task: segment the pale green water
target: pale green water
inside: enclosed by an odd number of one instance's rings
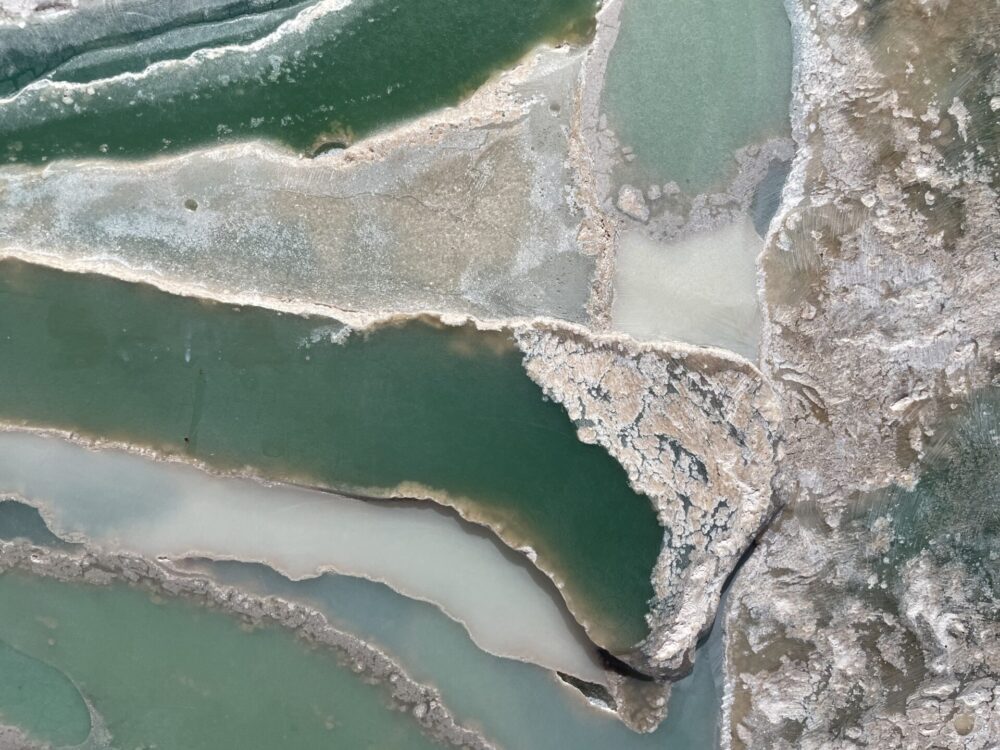
[[[694,672],[674,686],[668,720],[653,735],[637,735],[608,714],[587,706],[573,690],[557,681],[553,673],[530,664],[494,657],[476,648],[463,628],[429,604],[401,596],[382,584],[348,576],[328,575],[295,583],[262,565],[197,560],[186,563],[187,569],[209,575],[220,583],[263,596],[276,596],[310,606],[324,613],[336,626],[374,643],[399,661],[410,676],[439,689],[446,704],[464,724],[475,725],[508,749],[557,750],[567,746],[580,750],[679,748],[702,750],[717,747],[720,692],[717,671],[721,658],[720,628],[716,627],[707,642],[699,647]],[[15,536],[27,525],[52,536],[34,508],[15,502],[2,504],[20,512],[0,515],[0,539]]]
[[[264,594],[302,602],[326,614],[334,623],[375,643],[394,656],[414,679],[437,686],[446,705],[464,722],[481,726],[485,733],[509,750],[634,750],[707,750],[718,747],[718,728],[721,694],[715,672],[722,659],[721,628],[716,627],[707,642],[699,648],[693,673],[676,684],[670,700],[668,720],[653,734],[642,735],[631,731],[614,718],[585,704],[573,689],[558,683],[553,674],[535,666],[492,656],[476,648],[462,628],[431,605],[402,597],[383,585],[347,576],[325,575],[316,579],[292,582],[263,566],[224,562],[219,563],[191,562],[191,568],[207,573],[227,584]]]
[[[350,337],[344,345],[330,342],[336,321],[212,303],[166,294],[147,286],[7,261],[0,263],[0,419],[62,428],[187,455],[226,470],[252,466],[267,476],[343,488],[392,488],[408,480],[461,499],[466,509],[536,548],[540,561],[566,578],[565,594],[588,615],[603,646],[624,652],[646,634],[645,612],[653,593],[650,578],[664,536],[648,499],[631,491],[624,470],[600,447],[581,443],[562,406],[543,400],[541,389],[524,374],[520,356],[507,334],[476,332],[469,328],[439,328],[419,322]]]
[[[195,550],[207,557],[264,562],[290,578],[301,579],[328,570],[384,582],[406,596],[435,603],[452,618],[464,624],[478,646],[493,653],[520,658],[594,682],[605,680],[594,647],[570,620],[554,586],[530,566],[528,559],[505,550],[490,534],[473,533],[452,514],[423,503],[375,503],[293,487],[213,476],[187,465],[164,462],[114,450],[92,450],[57,438],[0,430],[0,497],[7,491],[41,508],[52,529],[65,538],[82,539],[97,547],[138,554],[148,559],[185,557]],[[35,509],[19,503],[0,502],[0,539],[10,535],[30,538],[36,543],[50,545],[53,536]]]
[[[277,748],[412,749],[435,747],[409,715],[389,709],[383,689],[365,683],[337,663],[331,651],[309,648],[290,633],[270,628],[246,632],[233,617],[184,602],[169,600],[155,604],[147,593],[121,585],[102,587],[66,583],[11,572],[0,576],[0,638],[29,658],[5,663],[2,682],[8,685],[37,679],[39,659],[73,679],[103,718],[117,748],[156,747],[160,750],[273,750]],[[25,722],[34,716],[52,736],[77,738],[81,724],[79,710],[54,713],[35,701],[47,693],[33,692],[20,717]]]
[[[80,744],[87,738],[91,727],[89,711],[81,695],[66,676],[40,659],[28,656],[0,640],[0,723],[19,727],[33,739],[59,746]],[[35,620],[31,626],[45,634],[45,625]],[[30,619],[28,612],[21,615]]]
[[[13,540],[26,540],[32,544],[56,548],[72,548],[74,545],[65,542],[52,533],[36,509],[30,506],[14,500],[7,500],[0,496],[0,540],[8,541]]]
[[[717,185],[733,168],[732,152],[751,143],[788,132],[792,63],[791,29],[781,0],[626,0],[622,12],[620,33],[609,60],[603,105],[610,123],[623,145],[633,148],[637,161],[625,169],[657,184],[675,180],[686,193],[694,194]]]

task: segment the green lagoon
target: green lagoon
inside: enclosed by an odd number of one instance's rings
[[[602,448],[581,443],[562,407],[547,400],[522,369],[520,355],[507,334],[437,326],[418,321],[351,336],[336,344],[340,326],[330,319],[304,317],[171,295],[150,287],[94,275],[74,274],[8,260],[0,263],[0,419],[17,424],[48,426],[186,455],[222,470],[251,469],[263,476],[369,494],[383,494],[408,481],[451,499],[480,522],[502,526],[510,539],[533,546],[541,564],[566,579],[565,597],[591,623],[593,636],[607,649],[623,654],[646,635],[645,611],[653,594],[650,578],[664,535],[649,501],[629,488],[624,470]]]
[[[510,65],[543,41],[578,38],[590,31],[597,6],[594,0],[508,0],[498,3],[457,0],[347,0],[341,3],[318,3],[305,11],[311,18],[260,40],[251,47],[218,50],[195,57],[163,61],[139,74],[79,82],[71,86],[42,84],[21,90],[17,95],[0,102],[0,159],[32,163],[66,157],[107,156],[136,157],[249,138],[273,139],[306,154],[345,144],[382,126],[455,103],[485,82],[494,72]],[[94,67],[95,74],[136,66],[116,58],[110,70]],[[85,60],[70,77],[84,80]]]
[[[632,178],[659,183],[674,181],[689,195],[720,187],[735,167],[734,150],[769,138],[788,135],[793,55],[791,28],[781,0],[627,0],[622,10],[620,32],[609,59],[602,104],[622,145],[633,149],[637,160],[623,170]]]
[[[57,669],[46,663],[43,658],[34,658],[12,647],[0,638],[0,724],[18,727],[34,739],[57,746],[78,745],[87,739],[91,729],[90,713],[85,701],[69,678]],[[23,612],[22,616],[33,624],[34,628],[44,632],[44,625]],[[0,602],[6,607],[12,603],[0,594]]]
[[[169,600],[155,602],[148,593],[122,585],[96,586],[60,582],[14,572],[0,575],[0,643],[0,661],[4,677],[0,691],[0,713],[41,739],[62,744],[84,740],[90,723],[86,707],[69,693],[75,683],[101,718],[114,747],[190,750],[302,748],[404,750],[436,747],[409,715],[391,709],[383,688],[365,683],[338,663],[332,651],[311,648],[287,631],[268,627],[246,632],[235,617],[188,602]],[[12,689],[19,685],[30,686],[31,698],[22,706]]]

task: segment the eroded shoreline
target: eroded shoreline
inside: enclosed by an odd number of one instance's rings
[[[0,432],[9,456],[0,475],[0,495],[38,509],[50,529],[65,540],[108,551],[169,558],[203,557],[263,563],[294,581],[317,578],[330,571],[377,581],[410,598],[430,603],[465,628],[481,650],[571,673],[592,682],[606,682],[595,649],[567,608],[559,589],[530,559],[528,550],[514,551],[486,527],[466,521],[450,507],[428,501],[353,496],[265,481],[251,476],[188,471],[184,461],[158,461],[146,451],[128,451],[64,435],[11,429]],[[497,592],[494,596],[460,595],[462,575],[474,575],[494,582]],[[520,609],[517,628],[498,630],[487,614],[500,604]],[[87,478],[71,486],[45,479],[57,465],[72,466]],[[360,546],[353,541],[364,528],[371,528],[370,541]],[[369,545],[387,547],[384,556],[368,553]],[[147,463],[130,459],[132,452],[154,460]],[[176,462],[176,472],[157,466]],[[140,520],[159,523],[155,530]],[[407,553],[417,562],[405,564]],[[417,535],[411,542],[407,530]]]
[[[520,323],[512,331],[526,357],[536,364],[528,372],[536,382],[567,407],[590,387],[591,378],[603,379],[615,398],[631,404],[643,389],[649,389],[648,377],[689,379],[695,389],[679,399],[659,386],[643,396],[666,422],[635,425],[634,443],[624,455],[612,450],[611,457],[625,468],[628,481],[636,493],[663,497],[654,504],[661,514],[661,525],[676,532],[688,525],[703,526],[715,502],[707,495],[697,516],[685,521],[670,506],[669,494],[677,492],[690,497],[693,489],[683,490],[684,483],[731,482],[732,468],[716,477],[714,468],[703,477],[690,472],[698,465],[721,465],[729,461],[701,446],[692,454],[694,436],[713,425],[737,424],[736,444],[738,472],[743,475],[724,496],[740,496],[747,492],[760,499],[750,506],[744,503],[738,515],[709,522],[722,525],[710,534],[714,550],[698,566],[709,565],[696,575],[685,573],[693,598],[680,609],[699,608],[698,616],[654,620],[660,644],[672,644],[651,662],[649,655],[634,654],[626,659],[641,671],[651,669],[676,678],[690,670],[686,655],[711,621],[721,582],[768,512],[767,471],[770,437],[747,453],[749,444],[739,447],[747,439],[756,444],[775,428],[775,413],[757,367],[740,357],[723,351],[681,344],[637,342],[620,334],[595,334],[583,327],[552,320],[535,320]],[[455,506],[467,520],[481,523],[485,520],[469,503],[408,483],[394,489],[357,494],[423,498]],[[599,442],[606,450],[612,443],[595,439],[618,420],[623,428],[628,419],[603,412],[597,422],[572,407],[568,413],[584,443]],[[539,342],[570,341],[582,367],[572,381],[551,380],[552,364],[562,357],[558,348],[544,346],[528,356]],[[575,603],[564,580],[545,569],[549,578],[555,580],[576,619],[593,632],[586,609]],[[659,564],[656,585],[662,596],[676,588],[678,569],[672,574],[673,562]],[[662,446],[652,432],[671,436],[674,467],[664,474]],[[493,526],[493,530],[513,549],[530,552],[525,541],[510,530]],[[669,413],[684,404],[690,415],[680,421]],[[739,437],[747,427],[758,437]],[[694,592],[704,589],[709,592],[707,600]],[[440,325],[459,322],[443,316]],[[283,472],[283,478],[296,482],[294,474]],[[695,539],[703,537],[708,527],[696,532]],[[475,319],[472,326],[490,328]],[[660,376],[652,376],[656,368],[664,368]],[[235,473],[253,475],[258,472],[240,470]],[[393,324],[408,321],[394,316]],[[315,486],[314,480],[299,483]]]
[[[203,577],[179,574],[140,557],[83,551],[77,554],[49,550],[25,543],[0,541],[0,572],[17,570],[62,581],[94,585],[126,584],[164,595],[186,598],[240,617],[252,624],[274,624],[290,630],[307,642],[331,648],[360,676],[380,684],[399,708],[409,713],[428,735],[442,743],[486,750],[492,750],[496,747],[477,732],[458,725],[435,689],[416,683],[382,651],[351,635],[333,628],[321,614],[276,598],[263,599],[215,584]]]

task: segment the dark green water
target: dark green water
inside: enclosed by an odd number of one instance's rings
[[[60,549],[73,548],[73,544],[65,542],[57,536],[51,532],[37,509],[14,500],[8,500],[0,497],[0,540],[8,541],[13,540],[25,540],[35,545],[47,546],[51,548]]]
[[[406,0],[356,0],[343,9],[326,14],[301,31],[290,34],[254,53],[230,52],[192,64],[174,62],[138,78],[93,83],[92,95],[84,84],[68,92],[57,87],[26,90],[0,106],[0,156],[16,161],[34,162],[68,156],[139,156],[250,137],[275,139],[298,151],[310,152],[328,143],[342,143],[389,123],[452,104],[482,84],[494,71],[511,64],[542,40],[579,35],[594,21],[595,0]]]
[[[6,703],[13,684],[29,685],[28,696],[11,718],[36,735],[64,743],[85,739],[90,720],[72,679],[103,719],[117,748],[159,748],[163,750],[274,750],[278,748],[372,749],[399,750],[436,748],[409,715],[391,710],[382,688],[365,683],[336,661],[332,651],[309,648],[289,632],[269,627],[246,632],[235,617],[172,599],[156,604],[147,593],[121,585],[89,586],[9,573],[0,576],[0,706],[4,716],[19,704]],[[2,641],[18,651],[8,660]]]
[[[329,343],[329,321],[173,296],[145,286],[7,261],[0,263],[0,419],[52,426],[187,454],[226,470],[251,465],[265,475],[345,489],[390,488],[408,480],[458,498],[483,521],[501,525],[536,549],[541,563],[567,579],[566,594],[592,621],[601,644],[622,652],[646,635],[644,616],[653,591],[649,580],[663,537],[649,500],[630,491],[624,471],[602,448],[581,443],[561,406],[543,400],[541,391],[523,372],[519,354],[506,335],[415,322],[349,338],[343,345]]]
[[[25,29],[15,25],[0,26],[0,95],[6,96],[44,76],[57,80],[86,81],[128,71],[138,71],[156,61],[183,57],[202,46],[249,42],[267,33],[310,2],[299,0],[174,0],[168,4],[151,0],[118,0],[118,12],[109,12],[106,7],[89,5],[62,16],[30,20]]]

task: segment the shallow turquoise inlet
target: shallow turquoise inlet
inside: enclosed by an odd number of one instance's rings
[[[536,666],[492,656],[476,648],[464,630],[431,605],[402,597],[383,585],[357,578],[331,575],[293,583],[264,566],[227,562],[191,561],[190,569],[208,574],[222,582],[263,595],[273,595],[312,606],[327,615],[333,623],[379,645],[400,662],[413,678],[439,688],[445,703],[463,723],[481,727],[485,734],[509,750],[628,750],[661,749],[707,750],[718,747],[718,727],[721,695],[716,672],[722,658],[721,628],[717,626],[698,652],[693,673],[675,685],[670,701],[668,718],[655,733],[643,735],[627,729],[619,720],[586,704],[574,689],[560,683],[554,674]]]
[[[383,688],[363,682],[329,650],[312,649],[289,632],[275,628],[242,629],[237,618],[184,601],[154,599],[146,592],[120,585],[100,586],[68,583],[11,572],[0,575],[0,641],[17,650],[15,658],[0,648],[0,665],[4,666],[0,710],[38,737],[64,744],[85,739],[86,707],[67,694],[74,682],[95,707],[117,748],[156,747],[165,750],[311,748],[378,748],[405,750],[436,747],[408,714],[390,709]],[[31,683],[29,697],[18,706],[12,705],[11,686]]]
[[[683,191],[692,195],[722,185],[734,168],[733,152],[752,143],[788,134],[792,67],[792,42],[790,25],[781,0],[627,0],[622,7],[620,32],[609,59],[602,106],[622,145],[632,148],[637,159],[623,171],[643,184],[677,182]]]
[[[91,728],[90,714],[84,699],[68,677],[44,661],[21,652],[0,639],[0,724],[16,726],[35,739],[58,746],[78,745],[87,739]],[[44,631],[45,622],[36,622],[33,626]],[[0,600],[0,604],[15,605],[14,601]],[[22,616],[30,619],[30,613],[22,612]]]

